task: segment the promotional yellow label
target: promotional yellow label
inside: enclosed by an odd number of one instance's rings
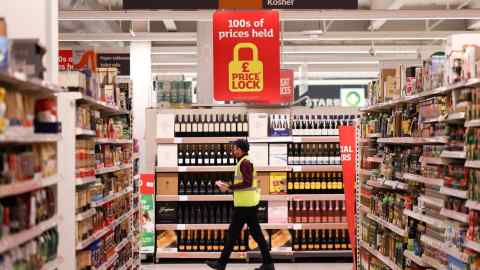
[[[229,64],[228,70],[229,72],[229,90],[232,92],[259,92],[263,90],[264,86],[264,75],[263,62],[258,59],[258,48],[254,43],[248,42],[246,43],[239,43],[234,47],[233,56],[233,60]],[[252,53],[252,60],[239,60],[239,53],[240,49],[251,49]]]

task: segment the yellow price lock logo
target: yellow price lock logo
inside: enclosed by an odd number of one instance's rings
[[[264,85],[264,79],[263,64],[258,58],[258,50],[257,46],[253,43],[239,43],[234,47],[233,54],[233,59],[234,60],[230,61],[228,69],[229,73],[229,90],[232,92],[258,92],[263,91]],[[239,61],[239,51],[243,48],[252,50],[252,59]]]

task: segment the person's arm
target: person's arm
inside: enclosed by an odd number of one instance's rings
[[[243,181],[241,183],[230,185],[229,189],[233,191],[238,190],[250,188],[252,187],[253,179],[253,164],[248,160],[244,160],[240,165],[240,173],[241,171]]]

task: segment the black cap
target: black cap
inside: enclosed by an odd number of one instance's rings
[[[239,139],[235,141],[233,141],[230,143],[236,146],[246,153],[249,151],[249,144],[247,140],[243,139]]]

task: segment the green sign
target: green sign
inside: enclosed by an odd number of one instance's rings
[[[141,218],[142,222],[141,223],[142,227],[141,234],[141,248],[140,253],[154,253],[155,243],[155,221],[154,212],[155,204],[154,195],[141,195],[141,205],[142,209]]]
[[[365,89],[361,88],[342,88],[341,91],[341,106],[346,107],[361,107],[365,106]]]

